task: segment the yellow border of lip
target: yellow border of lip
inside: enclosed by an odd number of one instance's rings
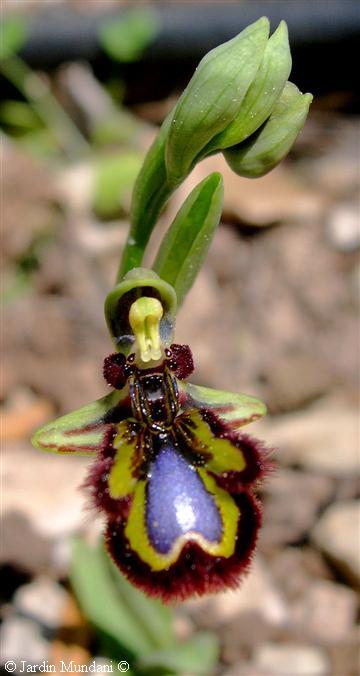
[[[136,467],[134,467],[134,459],[139,433],[131,431],[128,420],[118,423],[117,434],[112,444],[116,450],[114,462],[109,474],[108,483],[109,493],[111,498],[116,499],[122,498],[133,493],[137,480],[136,476],[134,476],[134,470],[142,462],[142,455],[135,459],[137,460]]]
[[[198,410],[194,409],[185,413],[177,418],[178,424],[178,429],[182,430],[182,424],[186,435],[187,419],[191,423],[196,423],[196,436],[195,443],[200,440],[200,444],[194,443],[192,450],[195,457],[197,453],[204,451],[209,454],[206,463],[206,469],[217,474],[221,474],[228,471],[232,471],[241,472],[246,468],[246,463],[243,452],[230,441],[227,439],[215,436],[212,431],[208,423],[202,418],[201,414]]]
[[[158,553],[152,546],[148,537],[145,520],[146,514],[146,481],[139,481],[136,486],[133,500],[125,532],[131,547],[145,563],[149,565],[153,571],[160,571],[168,568],[178,559],[182,549],[187,542],[191,541],[195,542],[206,552],[213,556],[222,556],[228,558],[234,553],[239,514],[239,510],[231,496],[217,485],[214,479],[208,475],[204,469],[198,469],[197,471],[208,492],[213,495],[221,517],[223,529],[223,534],[220,543],[211,543],[198,533],[191,531],[178,538],[169,553],[165,555]]]

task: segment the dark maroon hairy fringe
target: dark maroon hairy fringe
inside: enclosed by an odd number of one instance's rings
[[[82,486],[87,492],[90,498],[91,506],[96,509],[106,513],[108,517],[113,518],[121,517],[122,519],[126,519],[128,515],[131,503],[131,495],[121,499],[115,499],[110,496],[108,482],[110,469],[113,463],[113,458],[100,458],[95,461],[91,467],[89,473]]]
[[[261,524],[261,508],[255,497],[248,493],[232,496],[239,508],[240,514],[234,554],[228,558],[211,556],[195,543],[189,542],[185,545],[177,561],[164,571],[153,571],[131,548],[124,532],[125,525],[123,519],[119,518],[110,519],[105,534],[106,546],[116,565],[131,582],[150,596],[159,598],[166,603],[173,601],[182,601],[191,596],[217,592],[237,587],[241,578],[247,572],[256,543],[258,531]]]

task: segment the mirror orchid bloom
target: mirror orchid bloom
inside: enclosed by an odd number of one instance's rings
[[[195,368],[189,346],[172,343],[176,300],[173,288],[150,270],[138,269],[128,274],[108,297],[106,305],[107,322],[117,350],[104,360],[104,377],[113,392],[95,402],[46,425],[34,435],[33,444],[40,449],[61,453],[89,455],[93,459],[85,484],[92,504],[105,518],[105,544],[114,562],[130,581],[151,596],[159,597],[165,602],[236,587],[250,563],[261,521],[261,507],[254,491],[270,467],[268,453],[260,442],[242,432],[242,427],[263,416],[266,411],[264,404],[252,396],[230,393],[190,384],[186,381]]]

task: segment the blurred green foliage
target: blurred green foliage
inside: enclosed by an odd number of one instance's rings
[[[118,154],[110,156],[105,156],[96,159],[92,200],[93,209],[99,218],[105,220],[115,217],[129,210],[131,193],[132,188],[142,163],[143,157],[141,153],[125,151]]]
[[[168,675],[189,673],[210,676],[216,665],[218,657],[218,645],[216,637],[208,632],[199,632],[186,641],[178,642],[174,630],[174,612],[159,601],[150,599],[128,582],[111,561],[101,544],[95,547],[89,545],[82,538],[76,538],[73,542],[73,551],[70,578],[73,589],[82,610],[94,629],[101,654],[115,661],[126,658],[132,670],[127,672],[136,675],[145,674]]]
[[[3,19],[1,23],[0,56],[0,61],[8,58],[19,51],[26,41],[27,35],[27,27],[26,20],[20,15],[12,15]]]
[[[143,52],[154,40],[160,29],[159,17],[156,12],[149,7],[142,6],[142,8],[132,9],[117,19],[111,18],[104,21],[100,29],[99,36],[99,40],[101,45],[104,50],[113,60],[123,62],[130,62],[138,60],[141,56]]]

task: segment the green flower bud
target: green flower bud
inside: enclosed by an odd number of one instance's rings
[[[136,338],[134,331],[136,327],[136,316],[131,323],[129,318],[130,310],[137,300],[146,298],[149,305],[149,299],[155,299],[161,303],[162,311],[159,316],[159,336],[163,345],[168,346],[172,342],[177,304],[176,294],[172,286],[161,279],[154,271],[144,268],[135,268],[125,276],[121,282],[114,287],[105,300],[105,316],[108,328],[117,351],[123,353],[126,357],[133,350]]]
[[[235,145],[241,142],[259,128],[270,115],[285,85],[291,70],[291,56],[289,44],[287,26],[285,22],[281,21],[277,29],[270,38],[267,43],[261,63],[255,78],[247,92],[237,116],[226,128],[223,132],[214,137],[202,153],[202,157]]]
[[[242,177],[254,178],[262,176],[274,168],[287,154],[304,125],[312,99],[312,94],[302,94],[293,83],[287,82],[281,95],[266,123],[254,134],[242,143],[224,151],[225,159],[233,171]]]
[[[223,131],[237,116],[247,91],[255,77],[261,62],[269,35],[269,22],[266,17],[262,17],[231,40],[213,50],[203,58],[188,85],[181,96],[175,108],[167,139],[165,157],[168,182],[177,185],[190,171],[198,155],[214,136]]]
[[[304,123],[312,98],[310,94],[302,95],[291,82],[286,84],[291,68],[291,58],[286,24],[282,21],[269,39],[269,20],[263,16],[231,40],[213,50],[202,60],[175,107],[166,118],[156,139],[145,159],[134,188],[131,212],[131,228],[118,274],[118,281],[133,267],[141,265],[144,251],[159,214],[171,195],[201,159],[219,151],[223,152],[229,164],[239,175],[253,177],[260,176],[269,171],[286,155]]]

